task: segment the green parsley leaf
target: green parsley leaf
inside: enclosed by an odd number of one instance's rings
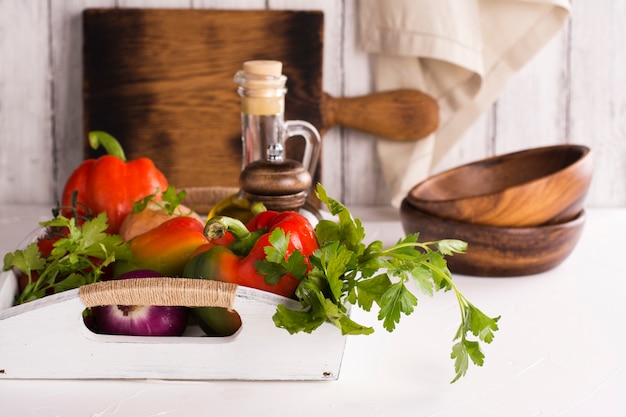
[[[454,367],[456,375],[452,382],[455,382],[459,379],[466,374],[467,370],[469,367],[469,355],[466,348],[465,344],[461,341],[454,344],[452,348],[451,357],[454,361]]]
[[[311,314],[306,311],[296,311],[289,309],[283,305],[278,305],[276,313],[273,316],[273,320],[276,326],[287,330],[291,334],[302,332],[310,333],[326,322],[326,318],[321,316],[315,319],[312,319]]]
[[[368,278],[378,273],[382,269],[387,269],[390,265],[387,259],[379,257],[375,255],[383,249],[383,243],[379,241],[374,241],[368,245],[362,255],[359,259],[360,263],[358,266],[360,273],[363,278]],[[373,253],[373,257],[369,255]]]
[[[169,215],[174,215],[176,208],[180,206],[185,198],[187,193],[185,189],[177,192],[174,186],[168,186],[161,196],[162,201],[165,203],[163,207]]]
[[[497,323],[501,316],[494,318],[490,318],[481,311],[471,304],[468,303],[468,307],[470,311],[470,324],[469,328],[473,334],[486,343],[491,343],[495,337],[494,332],[498,330],[498,326]]]
[[[328,196],[324,188],[319,183],[316,189],[318,197],[328,208],[332,215],[337,216],[339,221],[337,225],[338,231],[333,237],[324,236],[323,229],[318,231],[316,226],[316,235],[321,246],[333,241],[339,241],[343,244],[350,250],[360,255],[364,251],[365,246],[362,242],[365,237],[365,232],[360,219],[354,219],[349,211],[344,205]]]
[[[271,285],[276,285],[286,272],[284,268],[280,263],[276,263],[270,262],[263,260],[258,260],[254,262],[255,268],[259,274],[264,276],[265,282]]]
[[[433,272],[432,276],[433,280],[436,290],[442,290],[447,291],[452,289],[451,277],[451,273],[447,267],[447,263],[443,255],[438,252],[433,251],[428,253],[428,261],[427,265]]]
[[[42,257],[36,242],[32,243],[24,250],[18,250],[5,256],[4,269],[15,267],[29,276],[29,282],[15,301],[19,304],[43,297],[50,292],[59,292],[98,281],[104,272],[104,268],[109,265],[117,259],[132,260],[132,254],[128,246],[119,235],[112,235],[105,232],[108,227],[107,214],[103,212],[93,219],[87,220],[81,225],[76,225],[76,218],[68,218],[59,215],[53,219],[39,224],[45,228],[60,228],[68,233],[54,242],[50,255],[46,258]],[[37,279],[33,280],[33,271],[38,273]]]
[[[271,245],[266,246],[264,249],[267,262],[280,263],[286,258],[288,247],[290,234],[285,232],[279,228],[275,228],[271,233],[268,240]]]
[[[339,246],[338,242],[334,242],[316,251],[312,257],[316,260],[315,265],[323,271],[323,274],[328,283],[332,295],[335,300],[340,300],[343,288],[343,281],[341,279],[348,269],[355,254],[344,246]]]
[[[362,280],[357,282],[356,287],[358,291],[358,305],[366,311],[370,311],[374,302],[380,306],[383,295],[388,291],[392,284],[392,283],[387,274],[381,274],[373,278]]]
[[[411,315],[418,304],[418,298],[407,288],[406,283],[412,280],[419,291],[428,296],[440,291],[454,291],[461,311],[461,323],[455,335],[451,356],[454,361],[455,375],[454,382],[466,374],[470,363],[481,366],[485,358],[480,348],[480,342],[491,343],[498,328],[497,323],[499,317],[491,318],[472,305],[459,290],[453,281],[445,257],[464,253],[467,248],[466,242],[454,239],[447,239],[435,242],[419,242],[419,233],[411,234],[398,240],[396,244],[386,249],[378,240],[365,245],[365,233],[360,220],[354,218],[344,205],[328,196],[323,187],[319,183],[316,188],[317,196],[337,220],[320,220],[314,229],[321,248],[308,258],[312,267],[302,280],[296,291],[296,296],[300,301],[302,309],[295,312],[280,305],[274,317],[275,324],[292,333],[300,331],[311,332],[325,322],[333,323],[343,334],[370,334],[374,329],[355,322],[349,318],[350,305],[356,305],[367,311],[378,305],[378,317],[386,330],[393,331],[403,315]],[[472,335],[479,339],[475,341],[467,338]],[[274,260],[278,262],[279,257],[276,253]]]
[[[422,293],[428,296],[433,296],[435,288],[434,287],[432,271],[429,269],[422,266],[416,266],[411,272],[411,276],[417,287]]]
[[[4,264],[3,269],[6,271],[14,267],[26,273],[30,276],[32,271],[41,271],[45,266],[46,260],[41,257],[38,247],[36,243],[31,243],[23,250],[17,250],[12,253],[7,253],[4,258]]]
[[[133,203],[132,212],[137,213],[146,209],[150,204],[154,204],[164,210],[169,216],[174,215],[176,210],[182,203],[186,196],[187,192],[184,190],[177,192],[174,186],[169,185],[161,194],[161,199],[157,201],[156,197],[160,190],[158,188],[155,193],[148,195],[141,199],[136,201]]]
[[[287,272],[292,275],[297,279],[300,280],[304,278],[308,267],[306,263],[306,259],[299,250],[295,249],[289,256],[288,260],[283,262],[282,264]]]
[[[255,261],[254,265],[258,273],[265,276],[264,280],[269,284],[273,285],[277,284],[284,275],[290,274],[299,280],[303,279],[306,273],[307,268],[306,259],[299,250],[295,249],[288,255],[289,250],[290,234],[285,232],[280,228],[275,228],[271,233],[268,239],[270,245],[264,246],[265,259]]]
[[[383,295],[380,302],[381,306],[378,317],[379,320],[383,320],[383,327],[390,332],[394,330],[396,325],[400,320],[402,313],[409,316],[414,310],[414,308],[417,304],[417,299],[406,287],[403,282],[398,282],[391,285],[391,286]]]
[[[83,273],[73,272],[68,275],[55,286],[55,291],[60,292],[71,289],[79,287],[88,283],[88,278]]]
[[[443,255],[447,256],[451,256],[455,253],[462,253],[466,252],[467,248],[467,243],[463,241],[454,239],[445,239],[437,242],[435,244],[439,252]]]

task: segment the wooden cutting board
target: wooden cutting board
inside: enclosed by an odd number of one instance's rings
[[[415,90],[355,99],[336,99],[323,92],[322,79],[324,15],[320,11],[261,11],[142,9],[86,9],[84,13],[84,131],[104,130],[119,139],[130,159],[145,156],[151,158],[175,187],[237,187],[242,160],[240,101],[233,78],[245,61],[260,59],[283,61],[284,74],[288,77],[285,119],[310,121],[322,134],[328,128],[337,124],[391,136],[427,136],[437,125],[437,109],[433,99]],[[369,110],[381,119],[364,126],[363,112]],[[287,149],[290,156],[297,159],[301,151],[297,145]],[[85,142],[86,156],[97,156],[93,153]],[[384,124],[390,125],[395,132],[386,132]]]

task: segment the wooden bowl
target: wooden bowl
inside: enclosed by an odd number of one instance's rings
[[[556,145],[515,152],[485,159],[445,171],[429,178],[415,186],[407,196],[409,203],[422,211],[445,218],[472,223],[495,226],[520,227],[535,226],[547,223],[558,223],[572,219],[580,212],[591,181],[593,165],[589,147],[575,145]]]
[[[404,231],[408,234],[420,232],[419,242],[435,241],[448,238],[459,239],[468,243],[467,253],[446,257],[450,271],[465,275],[498,277],[521,276],[540,273],[554,268],[567,258],[575,247],[582,232],[585,221],[585,211],[579,212],[575,218],[567,222],[533,227],[523,227],[517,228],[489,226],[456,221],[437,217],[413,207],[405,198],[401,205],[400,212]]]

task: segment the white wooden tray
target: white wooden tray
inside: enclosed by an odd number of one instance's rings
[[[272,317],[279,303],[298,309],[297,301],[262,291],[214,281],[182,278],[144,279],[101,282],[49,296],[17,306],[11,306],[18,286],[13,272],[5,272],[0,275],[0,379],[169,379],[214,380],[232,379],[243,380],[333,380],[338,378],[346,339],[332,324],[325,324],[311,334],[292,335],[274,325]],[[102,335],[91,332],[83,322],[82,313],[93,301],[94,295],[107,297],[107,304],[134,304],[128,298],[128,293],[140,293],[159,294],[148,302],[135,303],[149,305],[230,306],[239,313],[242,319],[242,326],[236,334],[227,338],[201,336],[193,329],[180,337],[149,337]],[[172,280],[177,282],[172,290]]]

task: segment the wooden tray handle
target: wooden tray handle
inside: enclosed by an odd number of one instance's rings
[[[324,93],[322,104],[322,113],[325,129],[338,125],[359,130],[392,140],[401,141],[412,141],[424,138],[436,130],[439,122],[439,109],[436,100],[430,96],[418,90],[402,89],[348,98],[336,98]]]
[[[220,307],[232,309],[237,291],[238,286],[234,284],[210,280],[184,278],[155,277],[150,278],[115,280],[98,282],[81,287],[79,291],[79,296],[86,307],[109,305],[138,305],[199,307],[203,306]]]

